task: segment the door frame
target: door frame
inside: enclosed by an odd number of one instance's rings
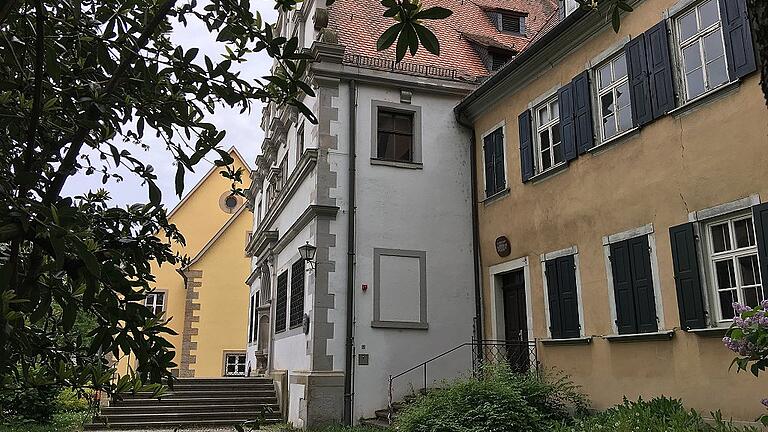
[[[526,318],[528,330],[527,338],[529,341],[534,339],[532,302],[531,295],[531,282],[528,256],[515,259],[489,267],[490,297],[489,295],[491,325],[490,327],[489,338],[495,340],[503,340],[505,335],[504,320],[504,303],[501,277],[505,274],[522,269],[524,275],[526,306]]]

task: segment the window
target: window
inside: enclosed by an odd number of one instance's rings
[[[165,292],[152,292],[148,293],[145,299],[145,304],[154,314],[159,316],[161,314],[165,311]]]
[[[503,11],[498,13],[499,17],[497,27],[500,31],[521,34],[525,33],[525,16],[519,13],[508,11]]]
[[[414,134],[414,114],[404,112],[379,109],[377,121],[377,149],[376,158],[386,160],[404,162],[414,162],[413,150]]]
[[[599,102],[598,105],[601,135],[603,141],[607,140],[632,128],[633,122],[631,110],[631,103],[626,56],[623,51],[621,54],[597,68],[595,75]]]
[[[502,52],[489,52],[491,60],[491,70],[494,71],[501,69],[505,64],[511,60],[512,56],[511,54]]]
[[[277,296],[276,301],[275,324],[275,333],[280,333],[286,330],[287,300],[288,275],[288,271],[286,270],[277,277]]]
[[[245,376],[246,360],[246,355],[243,353],[225,353],[225,365],[224,376]]]
[[[758,254],[754,227],[751,215],[744,215],[721,221],[710,223],[705,226],[707,243],[705,251],[707,264],[709,268],[710,285],[714,290],[713,294],[719,310],[718,317],[720,321],[733,319],[734,315],[732,303],[737,302],[753,307],[763,300],[760,270],[758,263]]]
[[[555,339],[576,338],[581,337],[581,327],[579,315],[579,304],[577,287],[575,255],[568,255],[547,260],[543,263],[546,281],[550,331],[551,337]]]
[[[565,163],[565,158],[561,142],[559,116],[559,105],[556,97],[544,103],[535,109],[535,144],[536,170],[538,174]]]
[[[261,222],[262,212],[262,203],[260,199],[261,198],[259,195],[259,201],[257,205],[256,212],[256,228],[257,226],[257,229]]]
[[[684,87],[686,100],[691,100],[728,82],[729,78],[721,20],[718,0],[707,0],[692,8],[675,20]]]
[[[654,280],[651,266],[649,237],[646,235],[610,244],[610,253],[609,257],[611,265],[616,316],[616,327],[619,334],[649,333],[658,331],[658,322],[655,299]]]
[[[485,177],[486,197],[490,197],[502,191],[506,188],[506,181],[505,170],[503,128],[500,127],[495,130],[483,138],[485,173]]]
[[[296,144],[296,161],[300,160],[304,151],[305,144],[304,131],[304,123],[302,122],[297,131]]]
[[[300,259],[292,265],[291,274],[291,293],[290,316],[290,327],[292,328],[297,327],[302,325],[304,312],[305,282],[305,261]]]
[[[258,333],[258,314],[257,309],[259,305],[259,292],[256,292],[250,299],[250,323],[249,330],[248,343],[255,343]]]
[[[283,190],[287,182],[288,178],[288,155],[286,154],[283,158],[280,165],[279,169],[280,169],[277,188],[278,192]]]
[[[580,7],[579,3],[575,0],[559,0],[561,19],[569,15]]]

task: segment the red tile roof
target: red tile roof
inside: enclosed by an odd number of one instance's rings
[[[440,43],[441,53],[439,57],[431,54],[421,47],[414,58],[407,54],[401,65],[411,70],[426,66],[454,70],[457,76],[464,79],[475,80],[490,74],[474,44],[506,49],[519,54],[540,31],[557,9],[557,0],[423,0],[424,7],[440,6],[453,10],[453,15],[445,20],[427,20],[426,24],[436,35]],[[339,43],[346,46],[345,61],[351,62],[351,56],[359,56],[379,60],[383,64],[395,59],[394,45],[381,53],[376,50],[376,40],[395,21],[382,15],[385,9],[378,0],[337,0],[329,9],[329,27],[336,32]],[[486,12],[495,8],[526,13],[526,36],[515,35],[499,32]],[[366,67],[376,68],[371,61],[365,61]]]

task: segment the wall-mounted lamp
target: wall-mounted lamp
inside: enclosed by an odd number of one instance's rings
[[[308,264],[313,270],[315,265],[314,261],[317,248],[316,246],[310,245],[308,241],[305,245],[303,245],[298,248],[301,258]]]

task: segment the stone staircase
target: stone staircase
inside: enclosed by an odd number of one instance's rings
[[[399,412],[401,411],[417,398],[417,394],[409,394],[404,397],[402,401],[393,402],[392,407],[392,415],[387,408],[375,411],[375,418],[361,420],[361,425],[384,429],[388,429],[393,428],[391,424],[395,421]],[[419,392],[425,395],[425,390],[421,389]]]
[[[102,408],[99,416],[93,418],[92,423],[85,425],[84,430],[101,430],[116,429],[120,430],[185,427],[190,426],[225,426],[243,423],[244,421],[262,418],[264,423],[276,423],[282,420],[274,385],[271,379],[265,378],[187,378],[177,380],[173,390],[157,398],[151,398],[151,394],[147,393],[124,396],[123,400],[110,401],[109,406]]]

